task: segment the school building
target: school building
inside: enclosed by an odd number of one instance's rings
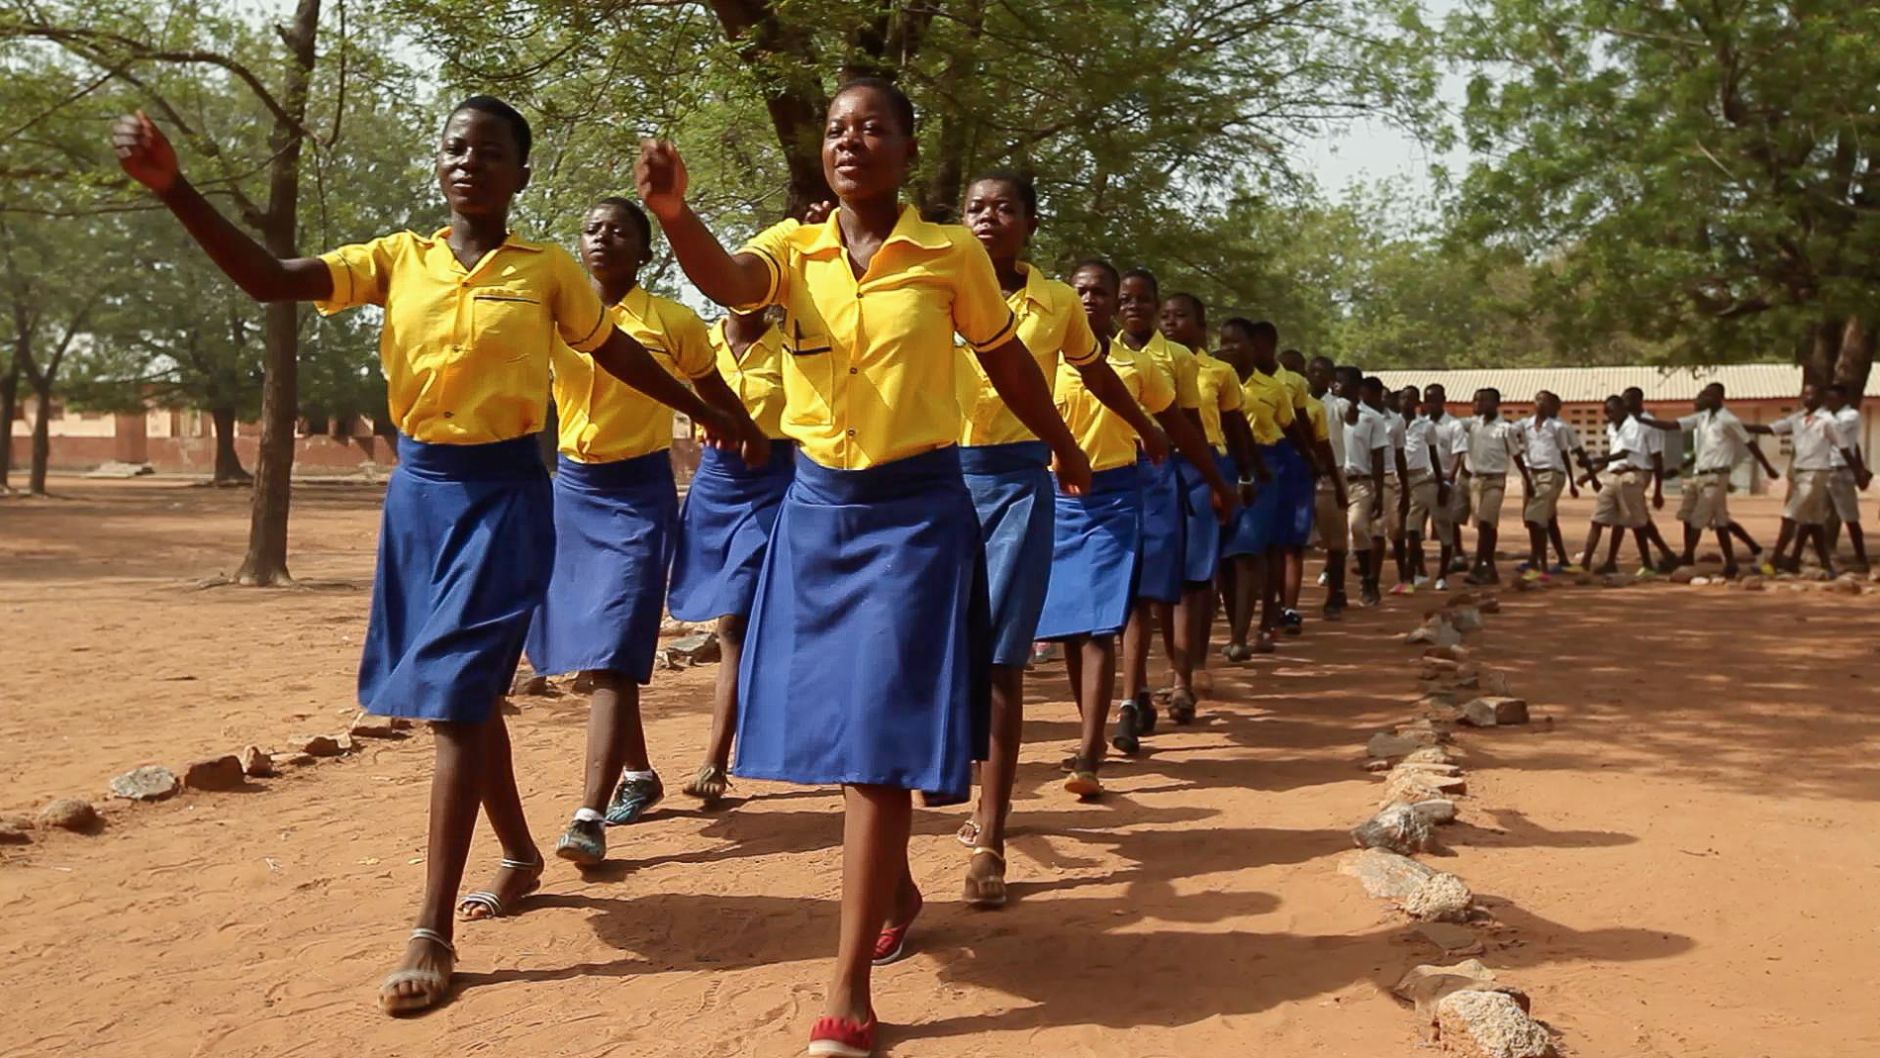
[[[1492,386],[1501,392],[1503,418],[1516,419],[1532,414],[1535,396],[1545,389],[1562,399],[1561,418],[1576,429],[1590,454],[1599,455],[1606,451],[1604,399],[1635,385],[1643,391],[1646,408],[1657,418],[1676,418],[1690,413],[1696,393],[1712,382],[1721,382],[1726,388],[1726,407],[1746,423],[1771,423],[1799,409],[1802,372],[1798,366],[1754,364],[1700,368],[1612,367],[1377,371],[1388,388],[1439,383],[1445,387],[1449,413],[1467,417],[1475,390]],[[1880,371],[1870,377],[1861,407],[1860,448],[1863,454],[1873,453],[1880,431]],[[1739,491],[1762,493],[1770,485],[1760,467],[1752,459],[1737,467],[1733,484]],[[1759,442],[1773,465],[1785,475],[1791,450],[1787,438],[1763,437]],[[1666,434],[1666,467],[1674,470],[1685,459],[1684,435]]]
[[[132,414],[73,410],[54,400],[48,425],[50,445],[49,467],[53,472],[84,473],[109,462],[145,466],[157,472],[210,475],[214,470],[215,438],[211,415],[195,410],[153,406]],[[357,416],[349,420],[297,422],[295,475],[341,475],[387,471],[397,462],[392,440],[376,434],[372,421]],[[21,473],[30,465],[31,438],[37,410],[35,399],[23,393],[11,426],[11,466]],[[698,454],[687,419],[676,415],[674,449],[675,467],[684,481],[697,466]],[[257,459],[260,430],[259,422],[237,423],[236,448],[243,467],[252,473]]]

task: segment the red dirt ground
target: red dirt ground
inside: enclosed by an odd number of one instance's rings
[[[366,486],[310,485],[296,491],[292,590],[194,589],[238,558],[247,496],[169,483],[55,480],[56,499],[0,501],[0,808],[29,812],[54,795],[91,796],[109,812],[100,836],[34,833],[35,845],[0,850],[0,1056],[720,1055],[798,1054],[833,954],[841,824],[832,792],[745,783],[733,808],[705,816],[675,798],[641,826],[613,833],[619,859],[585,879],[559,863],[520,918],[460,928],[462,990],[444,1010],[403,1022],[376,1013],[375,985],[396,958],[421,879],[429,747],[423,733],[226,794],[186,794],[154,807],[105,801],[111,774],[344,728],[365,616],[380,493]],[[1551,724],[1459,735],[1471,789],[1441,865],[1466,879],[1495,920],[1483,960],[1526,990],[1571,1055],[1685,1058],[1813,1058],[1880,1053],[1871,989],[1880,974],[1880,915],[1870,897],[1880,863],[1876,598],[1659,586],[1512,594],[1473,645]],[[931,901],[909,960],[877,974],[877,1000],[893,1055],[1364,1056],[1416,1053],[1416,1019],[1386,993],[1402,970],[1440,954],[1334,867],[1379,789],[1358,766],[1369,733],[1409,717],[1414,678],[1402,640],[1427,596],[1320,624],[1255,666],[1221,670],[1197,728],[1157,734],[1144,758],[1111,768],[1109,800],[1079,805],[1059,791],[1053,766],[1074,731],[1060,666],[1035,673],[1006,910],[975,914],[959,903],[958,811],[920,814],[913,863]],[[526,805],[543,842],[565,821],[580,775],[583,699],[526,698],[512,724]],[[646,699],[650,744],[669,779],[690,771],[704,740],[709,669],[660,674]],[[1770,500],[1744,503],[1753,532],[1772,536]],[[480,840],[469,877],[480,885],[496,853]],[[1587,511],[1569,506],[1571,543]]]

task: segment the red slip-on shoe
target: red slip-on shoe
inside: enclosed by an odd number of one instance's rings
[[[872,1017],[865,1023],[823,1016],[814,1024],[806,1054],[813,1056],[825,1056],[829,1058],[870,1058],[874,1053],[878,1020]]]
[[[924,900],[917,895],[914,910],[906,921],[898,925],[884,927],[879,933],[875,944],[872,962],[877,966],[884,966],[899,961],[907,954],[907,938],[910,930],[924,906]]]

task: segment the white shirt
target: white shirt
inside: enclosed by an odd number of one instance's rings
[[[1390,440],[1388,422],[1383,414],[1365,405],[1360,404],[1357,422],[1346,425],[1344,443],[1346,456],[1345,465],[1348,474],[1367,478],[1372,474],[1371,453],[1383,450],[1386,454],[1385,462],[1388,474]]]
[[[1467,453],[1469,472],[1480,475],[1502,475],[1510,471],[1520,438],[1518,429],[1514,424],[1498,417],[1485,421],[1479,416],[1473,416],[1459,423],[1461,431],[1459,445]]]
[[[1727,472],[1749,455],[1750,436],[1739,419],[1726,408],[1713,411],[1703,411],[1681,417],[1676,421],[1682,429],[1694,434],[1696,455],[1695,468],[1698,473]]]
[[[1527,464],[1533,470],[1567,471],[1568,467],[1563,452],[1581,449],[1577,433],[1573,428],[1556,417],[1543,419],[1538,416],[1531,416],[1516,423],[1524,442],[1524,452]]]
[[[1646,466],[1650,466],[1650,455],[1662,455],[1664,448],[1664,437],[1663,432],[1653,428],[1645,427],[1640,423],[1645,453],[1647,457]],[[1632,419],[1637,420],[1636,415]]]
[[[1420,416],[1405,423],[1405,459],[1407,468],[1412,474],[1433,471],[1430,455],[1430,446],[1435,443],[1436,425],[1426,418]]]
[[[1395,450],[1400,451],[1406,449],[1407,427],[1405,418],[1400,413],[1386,409],[1382,413],[1387,424],[1389,445]],[[1395,454],[1386,453],[1386,477],[1393,479],[1397,476]]]
[[[1842,453],[1843,449],[1854,449],[1858,446],[1860,418],[1858,411],[1852,407],[1844,407],[1841,411],[1832,413],[1837,431],[1834,450],[1831,454],[1831,464],[1834,469],[1844,469],[1848,465]]]
[[[1431,429],[1431,439],[1436,448],[1445,477],[1453,476],[1462,451],[1458,446],[1458,438],[1461,433],[1460,420],[1451,415],[1445,414],[1439,422],[1425,415],[1421,417],[1422,421],[1429,422]]]
[[[1801,410],[1771,424],[1771,431],[1777,435],[1792,435],[1793,456],[1792,467],[1798,470],[1827,470],[1833,467],[1833,455],[1840,433],[1840,429],[1833,416],[1824,409],[1818,409],[1812,412]]]
[[[1629,416],[1616,427],[1609,423],[1606,429],[1608,444],[1608,453],[1624,453],[1624,459],[1611,464],[1616,469],[1641,469],[1648,470],[1652,467],[1648,438],[1656,429],[1646,427],[1633,417]]]
[[[1344,465],[1346,426],[1345,417],[1351,403],[1343,398],[1334,394],[1328,389],[1319,399],[1325,412],[1329,444],[1333,450],[1334,460],[1340,466]]]

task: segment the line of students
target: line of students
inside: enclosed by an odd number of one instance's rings
[[[528,183],[529,124],[500,100],[472,96],[448,116],[435,167],[451,225],[427,237],[405,232],[309,258],[278,258],[227,221],[184,179],[168,141],[144,115],[119,120],[112,135],[123,168],[158,195],[223,270],[257,300],[309,300],[325,313],[370,303],[386,310],[380,348],[401,455],[386,500],[359,698],[372,712],[431,720],[437,733],[425,891],[404,960],[379,993],[387,1012],[427,1009],[447,995],[454,960],[452,908],[466,921],[501,916],[540,884],[544,861],[524,821],[498,699],[524,651],[538,672],[583,672],[594,684],[583,795],[556,853],[583,866],[605,857],[605,825],[636,821],[663,796],[637,710],[664,604],[679,618],[717,621],[727,655],[714,690],[711,744],[686,792],[710,803],[723,795],[735,737],[737,775],[843,788],[845,869],[835,971],[809,1053],[865,1056],[875,1045],[870,969],[903,955],[923,900],[906,865],[913,790],[931,806],[967,802],[979,761],[981,796],[958,837],[971,848],[965,898],[979,908],[1005,902],[1004,836],[1021,733],[1024,669],[1033,640],[1062,640],[1083,727],[1065,789],[1095,798],[1122,633],[1121,706],[1110,746],[1133,753],[1156,726],[1147,657],[1158,628],[1172,665],[1171,720],[1189,723],[1218,599],[1228,602],[1230,659],[1243,660],[1299,632],[1304,553],[1317,521],[1330,555],[1328,619],[1344,609],[1342,545],[1349,535],[1366,602],[1375,603],[1387,536],[1407,591],[1421,576],[1425,521],[1441,544],[1440,581],[1471,509],[1479,531],[1474,579],[1493,578],[1494,532],[1510,463],[1528,480],[1529,522],[1549,522],[1564,470],[1546,449],[1558,432],[1503,423],[1491,390],[1462,423],[1445,416],[1440,388],[1386,397],[1379,382],[1280,350],[1273,325],[1232,317],[1209,354],[1204,305],[1187,294],[1163,298],[1152,273],[1086,261],[1061,284],[1022,260],[1040,218],[1028,180],[994,172],[969,185],[964,227],[927,222],[898,196],[917,151],[913,106],[890,82],[848,81],[829,103],[822,158],[837,208],[815,224],[786,220],[729,251],[688,207],[686,165],[671,144],[646,142],[635,170],[640,202],[604,198],[583,218],[581,261],[509,231],[509,206]],[[653,243],[649,211],[693,284],[730,313],[715,329],[637,284]],[[672,421],[661,405],[691,415],[709,443],[683,508],[676,502],[668,452]],[[456,899],[478,811],[486,813],[503,851],[491,886]],[[534,452],[551,385],[560,414],[558,471],[551,484]]]
[[[1606,455],[1590,458],[1574,429],[1560,419],[1561,400],[1548,390],[1536,394],[1534,414],[1514,422],[1501,417],[1499,391],[1488,387],[1474,394],[1472,416],[1459,420],[1446,413],[1447,396],[1440,383],[1387,395],[1381,382],[1320,358],[1312,364],[1313,393],[1346,429],[1334,438],[1349,500],[1343,519],[1321,502],[1319,521],[1328,561],[1320,583],[1329,585],[1328,614],[1343,601],[1346,530],[1357,558],[1363,599],[1377,601],[1386,538],[1394,548],[1399,580],[1392,593],[1408,593],[1430,584],[1443,591],[1449,574],[1466,571],[1471,584],[1499,583],[1494,556],[1508,475],[1519,472],[1524,484],[1523,522],[1529,537],[1529,554],[1518,570],[1523,579],[1542,580],[1559,573],[1616,572],[1620,545],[1630,532],[1646,577],[1693,563],[1704,532],[1715,532],[1728,577],[1741,573],[1735,544],[1746,545],[1753,566],[1764,573],[1799,569],[1803,548],[1812,543],[1822,568],[1834,570],[1835,533],[1845,525],[1857,566],[1867,566],[1857,495],[1873,481],[1856,441],[1859,418],[1841,386],[1803,387],[1800,410],[1772,424],[1744,424],[1724,407],[1724,386],[1714,382],[1697,394],[1692,415],[1661,421],[1645,410],[1643,391],[1635,386],[1606,400]],[[1795,453],[1780,535],[1766,562],[1762,548],[1728,513],[1729,480],[1736,466],[1754,457],[1772,481],[1781,477],[1752,438],[1760,433],[1792,436]],[[1684,485],[1677,517],[1684,527],[1682,548],[1674,552],[1650,514],[1664,507],[1664,433],[1676,431],[1695,435],[1695,472]],[[1575,563],[1566,546],[1556,511],[1563,492],[1577,497],[1583,484],[1598,495],[1582,556]],[[1422,532],[1428,526],[1441,544],[1434,578],[1423,569]],[[1465,552],[1460,531],[1472,518],[1478,533],[1473,562],[1451,561]],[[1338,494],[1339,481],[1321,478],[1321,496]],[[1605,533],[1611,532],[1604,563],[1593,565]]]

